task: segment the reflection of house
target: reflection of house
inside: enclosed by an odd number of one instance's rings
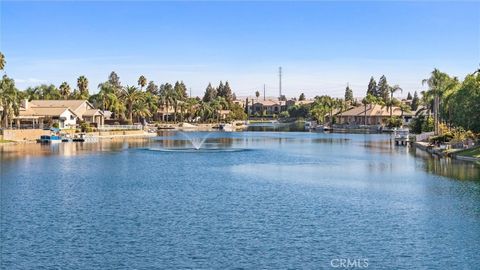
[[[335,116],[338,124],[363,125],[380,125],[385,124],[390,117],[390,108],[388,107],[375,104],[371,104],[366,106],[358,106],[346,111],[337,113]],[[408,123],[412,117],[412,113],[402,112],[401,108],[393,106],[392,109],[392,116],[401,117],[404,124]]]
[[[21,105],[18,116],[13,119],[17,128],[42,128],[46,125],[49,126],[54,123],[58,123],[60,128],[75,127],[79,120],[98,126],[103,125],[104,121],[103,113],[99,110],[94,108],[92,104],[85,100],[31,100],[33,101],[24,100]]]

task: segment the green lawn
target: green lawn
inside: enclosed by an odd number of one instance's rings
[[[476,147],[474,148],[458,152],[458,155],[472,157],[480,158],[480,147]]]
[[[0,138],[0,143],[8,143],[13,141],[7,140],[1,140]]]

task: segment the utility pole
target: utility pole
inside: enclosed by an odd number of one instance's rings
[[[279,67],[279,99],[282,95],[282,67]]]
[[[265,89],[265,84],[264,84],[263,88],[263,92],[264,102],[266,99],[266,95],[265,92],[266,94]]]

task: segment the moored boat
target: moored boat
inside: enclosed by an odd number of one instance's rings
[[[51,143],[61,143],[62,141],[61,137],[60,136],[52,135],[42,135],[37,141],[37,142],[42,143],[48,144]]]

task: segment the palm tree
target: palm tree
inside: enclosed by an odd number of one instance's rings
[[[5,67],[6,62],[4,54],[0,52],[0,70],[3,70]]]
[[[137,120],[142,122],[143,124],[143,120],[151,116],[152,116],[152,114],[148,107],[148,104],[146,103],[144,99],[137,99],[133,105],[132,109],[132,113],[136,118]]]
[[[224,97],[216,97],[211,103],[210,105],[214,111],[214,116],[216,116],[218,123],[220,120],[220,116],[222,115],[218,112],[221,110],[228,107],[228,103]]]
[[[62,96],[64,100],[68,99],[71,93],[71,89],[68,83],[67,82],[63,82],[60,86],[59,88],[61,96]]]
[[[15,87],[14,80],[4,75],[0,83],[0,107],[3,107],[2,113],[0,116],[1,123],[0,125],[6,128],[10,125],[11,128],[12,122],[14,116],[18,116],[19,112],[20,103],[19,98],[18,91]]]
[[[213,117],[214,115],[214,110],[210,105],[208,102],[201,102],[199,107],[197,111],[196,109],[196,115],[198,116],[204,121]]]
[[[149,92],[145,92],[144,97],[144,102],[150,113],[146,118],[148,118],[152,116],[157,112],[158,108],[157,103],[158,105],[158,96],[155,95]]]
[[[139,91],[137,87],[133,86],[126,86],[126,87],[122,89],[121,100],[125,103],[127,111],[128,120],[131,122],[133,121],[133,109],[135,102],[139,101],[143,101],[143,92]]]
[[[376,97],[371,94],[367,94],[367,96],[363,99],[362,100],[362,104],[364,104],[364,125],[367,125],[367,105],[372,105],[370,104],[376,103]]]
[[[440,115],[439,115],[441,103],[441,98],[445,92],[454,87],[457,83],[456,81],[451,79],[446,73],[444,73],[437,69],[434,69],[431,74],[431,76],[427,79],[422,80],[422,84],[428,84],[429,90],[425,92],[426,96],[433,96],[433,103],[434,123],[435,129],[434,129],[436,136],[439,132],[439,129]]]
[[[398,91],[403,92],[403,89],[399,87],[401,86],[395,85],[393,86],[389,86],[390,97],[390,101],[388,102],[390,109],[390,118],[392,118],[393,110],[393,94]]]
[[[167,113],[162,116],[163,117],[162,121],[165,121],[165,115],[167,116],[166,120],[168,121],[168,113],[169,107],[173,105],[174,104],[175,92],[171,84],[167,83],[163,85],[161,85],[160,89],[159,104],[165,108],[166,112]]]
[[[108,82],[99,84],[100,91],[97,95],[97,99],[99,100],[100,106],[103,111],[107,110],[112,112],[112,117],[115,118],[119,116],[124,117],[123,114],[125,110],[125,106],[117,95],[116,93],[117,91],[115,86]]]
[[[77,80],[77,86],[79,90],[79,98],[82,99],[87,99],[89,95],[88,86],[88,80],[85,76],[81,75]]]
[[[143,87],[145,87],[147,83],[147,80],[145,76],[141,75],[138,80],[138,84],[140,87],[141,91],[143,91]]]

